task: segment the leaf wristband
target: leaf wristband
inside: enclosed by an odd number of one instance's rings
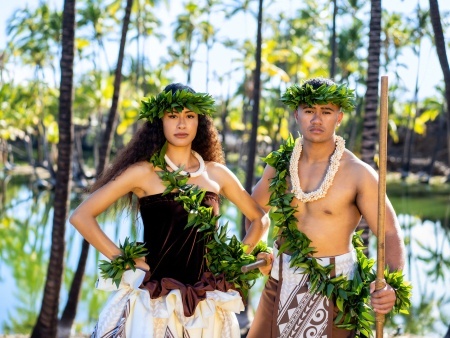
[[[259,241],[258,243],[252,251],[251,254],[252,255],[256,257],[258,254],[262,252],[270,254],[272,253],[272,249],[271,248],[267,246],[267,242],[263,241]]]
[[[123,244],[119,243],[119,248],[121,249],[122,253],[110,261],[105,260],[101,260],[99,266],[101,276],[105,279],[111,278],[113,283],[115,283],[118,288],[122,278],[123,273],[127,270],[132,269],[134,272],[136,269],[135,264],[135,259],[145,257],[148,253],[144,243],[130,242],[127,236]]]

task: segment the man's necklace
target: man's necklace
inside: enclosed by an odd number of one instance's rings
[[[293,150],[290,161],[289,169],[292,185],[292,189],[291,191],[297,199],[304,203],[315,201],[326,196],[328,190],[332,184],[339,167],[340,161],[345,149],[345,141],[341,136],[336,136],[336,147],[330,159],[330,163],[324,178],[320,186],[317,190],[307,193],[302,190],[298,173],[298,165],[302,150],[302,138],[298,139]]]
[[[183,170],[179,172],[181,175],[193,177],[197,177],[201,175],[204,172],[205,168],[205,163],[203,159],[200,154],[199,154],[193,150],[191,150],[192,153],[196,158],[199,162],[199,167],[197,171],[193,172],[188,172]],[[179,169],[179,167],[174,164],[166,154],[165,153],[164,158],[169,167],[174,171],[180,170]]]

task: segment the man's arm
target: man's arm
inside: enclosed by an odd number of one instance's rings
[[[372,232],[377,236],[378,220],[378,175],[371,167],[364,165],[363,168],[362,179],[358,179],[358,191],[356,200],[357,206],[368,224]],[[385,197],[386,205],[385,230],[386,266],[389,266],[390,271],[403,269],[405,261],[405,251],[402,233],[398,221],[396,214],[387,196]]]
[[[361,213],[366,220],[372,232],[377,236],[378,220],[378,175],[372,168],[365,164],[361,164],[360,176],[358,174],[358,182],[356,203]],[[386,195],[385,239],[386,263],[391,271],[403,269],[405,260],[405,252],[403,240],[400,227],[394,210],[389,200]],[[390,285],[386,284],[384,288],[380,290],[375,291],[375,281],[370,284],[371,301],[371,305],[374,311],[381,314],[386,314],[390,312],[395,304],[396,298],[395,290]]]

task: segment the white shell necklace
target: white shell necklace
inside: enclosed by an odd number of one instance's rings
[[[332,184],[334,177],[338,170],[341,158],[345,149],[345,141],[341,136],[336,136],[336,147],[330,159],[330,163],[324,178],[320,186],[317,190],[308,193],[304,193],[300,185],[300,181],[298,173],[298,165],[302,150],[302,138],[297,139],[296,143],[291,156],[289,169],[292,185],[292,189],[291,191],[297,199],[304,203],[311,202],[319,199],[325,197],[328,190]]]
[[[196,158],[199,162],[199,169],[196,171],[191,173],[183,170],[179,172],[181,173],[179,174],[192,177],[197,177],[201,175],[205,170],[205,163],[203,159],[200,154],[199,154],[193,150],[191,150],[191,152]],[[178,168],[170,159],[167,155],[164,155],[165,160],[169,167],[174,171],[175,171],[179,170],[179,166]]]

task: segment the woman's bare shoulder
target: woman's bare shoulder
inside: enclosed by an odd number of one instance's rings
[[[237,177],[236,176],[226,165],[216,162],[211,161],[206,163],[206,169],[208,173],[208,176],[221,185],[222,187],[231,181],[235,182],[238,181]]]
[[[122,172],[116,178],[130,179],[136,182],[139,182],[139,180],[150,175],[154,173],[154,168],[152,164],[146,161],[141,161],[135,163],[131,165]]]
[[[125,170],[131,172],[134,174],[143,175],[147,175],[154,172],[154,168],[152,164],[150,162],[146,161],[140,161],[133,164]]]

